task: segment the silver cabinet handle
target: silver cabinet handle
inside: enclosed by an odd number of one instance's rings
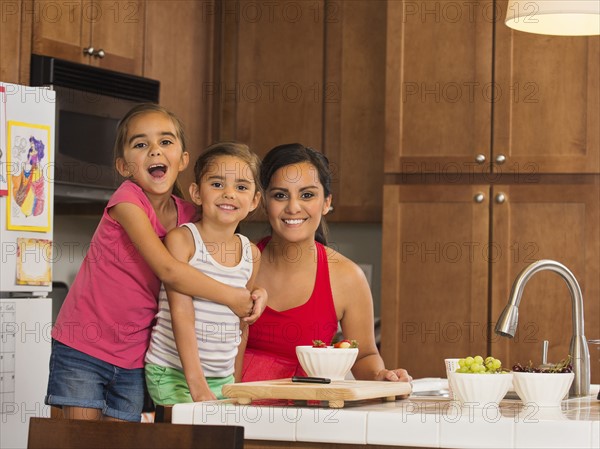
[[[486,160],[486,156],[483,154],[479,154],[475,157],[475,161],[479,164],[483,164]]]
[[[501,204],[505,202],[506,201],[506,197],[504,193],[500,193],[496,195],[495,199],[496,203]]]
[[[94,55],[94,48],[90,46],[91,47],[85,48],[83,50],[83,54],[87,56],[91,56]]]
[[[505,155],[501,154],[497,155],[499,156],[496,156],[495,160],[498,165],[502,165],[506,160],[506,159]]]
[[[102,49],[97,50],[99,51],[94,52],[93,56],[101,59],[105,57],[105,51]]]
[[[485,197],[483,193],[477,193],[474,197],[474,201],[477,203],[482,203],[484,201]]]

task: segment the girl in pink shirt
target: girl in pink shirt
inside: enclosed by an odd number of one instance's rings
[[[157,307],[157,299],[161,282],[186,294],[203,297],[228,306],[248,323],[253,322],[264,309],[267,294],[261,289],[250,292],[244,288],[234,288],[218,282],[171,256],[162,241],[168,231],[195,218],[195,207],[172,194],[179,173],[187,167],[189,159],[181,123],[173,114],[156,104],[143,104],[133,108],[120,122],[115,143],[115,162],[118,173],[126,179],[109,200],[85,258],[60,312],[52,334],[53,344],[46,404],[61,407],[65,418],[140,421],[144,395],[144,360]]]

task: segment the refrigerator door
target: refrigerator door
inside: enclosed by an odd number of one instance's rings
[[[0,293],[14,293],[39,295],[51,290],[51,267],[54,256],[52,247],[53,227],[55,114],[55,92],[44,88],[31,87],[5,83],[0,83],[0,123],[1,136],[0,175],[0,242],[1,250]]]
[[[43,404],[47,387],[51,346],[52,309],[51,298],[9,298],[0,300],[0,448],[27,448],[27,440],[29,420],[33,416],[50,417],[50,407]]]

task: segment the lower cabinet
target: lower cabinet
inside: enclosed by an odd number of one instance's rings
[[[501,184],[435,185],[385,185],[384,190],[382,285],[382,354],[387,366],[404,367],[415,377],[445,376],[444,358],[463,357],[467,355],[491,355],[502,360],[504,366],[511,367],[515,362],[540,364],[543,340],[549,340],[548,360],[555,363],[568,355],[571,333],[571,300],[566,284],[556,273],[542,272],[533,277],[526,286],[519,310],[519,324],[515,339],[500,337],[494,333],[495,323],[508,300],[512,283],[522,269],[538,259],[553,259],[566,265],[575,275],[583,291],[586,338],[600,339],[600,183],[595,174],[572,184],[505,185]],[[600,381],[600,356],[591,348],[592,382]]]

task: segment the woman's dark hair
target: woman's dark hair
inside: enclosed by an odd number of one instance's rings
[[[261,169],[260,180],[264,191],[266,191],[275,172],[281,168],[287,166],[307,162],[314,166],[317,169],[319,180],[323,187],[325,197],[331,196],[331,173],[328,160],[322,153],[298,143],[279,145],[271,149],[263,159]],[[324,245],[327,245],[327,227],[323,216],[318,228],[315,233],[315,240]]]

